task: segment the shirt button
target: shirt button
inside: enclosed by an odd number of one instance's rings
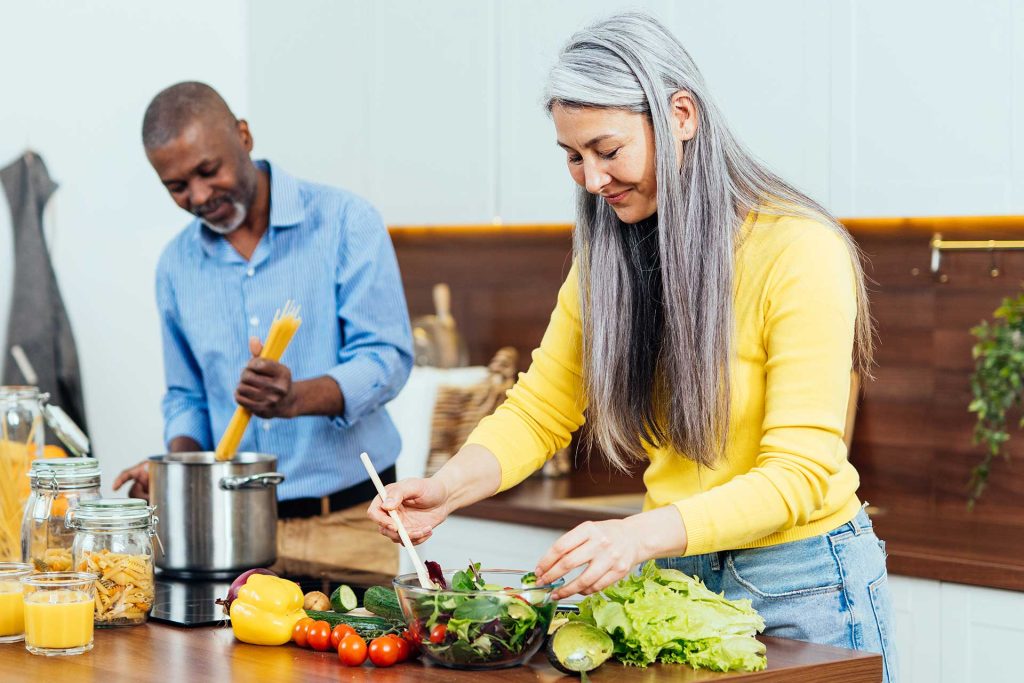
[[[249,277],[253,277],[255,273],[255,269],[253,268],[249,268],[247,271],[247,276]]]
[[[269,420],[267,420],[263,422],[263,427],[264,431],[269,431],[271,427],[271,424]]]
[[[259,320],[256,316],[252,316],[249,321],[251,326],[255,327],[259,325]]]

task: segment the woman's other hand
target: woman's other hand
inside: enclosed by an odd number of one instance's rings
[[[433,529],[447,518],[449,512],[447,487],[434,477],[423,479],[408,479],[385,486],[385,496],[383,501],[379,495],[372,500],[367,513],[371,520],[377,522],[381,533],[396,542],[400,540],[394,521],[388,513],[392,510],[397,512],[413,544],[420,544],[431,536]]]
[[[608,520],[599,522],[584,522],[565,534],[554,543],[537,565],[536,572],[539,584],[548,584],[567,574],[578,567],[586,565],[584,571],[573,580],[553,593],[553,599],[557,600],[577,593],[587,595],[600,591],[628,574],[636,564],[641,561],[639,540],[632,534],[625,520]]]

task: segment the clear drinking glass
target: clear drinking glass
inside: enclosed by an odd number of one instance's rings
[[[20,580],[33,572],[31,565],[23,563],[0,562],[0,643],[8,643],[20,641],[24,638],[23,590]]]
[[[83,572],[47,572],[30,575],[21,579],[23,590],[26,649],[31,653],[50,656],[80,654],[93,649],[93,623],[95,600],[95,574]]]

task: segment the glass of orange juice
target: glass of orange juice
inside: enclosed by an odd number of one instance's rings
[[[26,650],[34,654],[49,655],[71,655],[87,652],[93,648],[93,617],[95,602],[95,574],[83,572],[44,572],[22,577]]]
[[[31,565],[24,563],[2,562],[0,566],[0,643],[7,643],[21,641],[24,637],[24,617],[21,579],[32,574],[33,570]]]

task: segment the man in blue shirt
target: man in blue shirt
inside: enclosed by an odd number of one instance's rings
[[[158,265],[156,291],[162,330],[167,392],[163,401],[165,440],[171,452],[213,450],[238,404],[254,414],[238,450],[276,454],[286,479],[278,488],[280,518],[295,520],[317,516],[315,534],[302,522],[285,522],[279,543],[285,555],[315,554],[318,561],[330,560],[323,548],[342,543],[344,560],[358,547],[364,569],[391,573],[397,568],[394,547],[375,560],[370,537],[323,539],[332,528],[377,533],[363,510],[376,493],[358,457],[366,450],[385,483],[393,480],[401,440],[383,405],[396,396],[409,375],[413,358],[410,326],[395,254],[382,219],[368,202],[348,192],[296,179],[274,164],[249,158],[254,142],[246,120],[237,120],[219,94],[207,85],[186,81],[161,91],[148,106],[143,123],[143,142],[148,159],[176,204],[196,217],[165,249]],[[290,298],[301,306],[301,325],[279,363],[257,357],[276,311]],[[132,497],[148,494],[148,473],[143,463],[120,474],[114,489],[133,479]]]

